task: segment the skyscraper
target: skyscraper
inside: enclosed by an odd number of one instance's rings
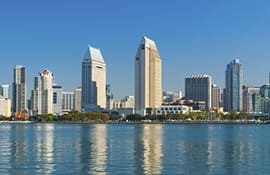
[[[101,108],[105,109],[106,107],[106,65],[104,61],[103,57],[99,49],[94,48],[90,46],[88,46],[87,50],[82,62],[82,110],[85,111],[95,111],[100,109]]]
[[[26,72],[25,67],[24,67],[20,65],[16,65],[14,72],[13,78],[14,78],[12,86],[12,112],[25,112],[27,104],[26,97],[27,88],[26,83]]]
[[[250,113],[255,112],[261,112],[261,103],[260,88],[258,87],[248,86],[244,86],[243,89],[243,111]]]
[[[161,106],[162,102],[162,74],[161,59],[158,50],[154,41],[146,37],[143,37],[139,45],[137,53],[135,59],[135,112],[140,114],[145,115],[146,111],[145,112],[146,108],[157,108]]]
[[[211,104],[212,93],[211,88],[212,84],[212,80],[211,76],[207,75],[192,75],[185,78],[185,96],[188,100],[189,99],[196,101],[204,101],[205,103],[205,109],[211,109],[212,105]]]
[[[234,60],[228,64],[225,73],[225,94],[224,94],[226,99],[225,100],[224,107],[227,112],[233,111],[240,112],[242,109],[242,95],[243,77],[242,64],[241,64],[239,59],[236,59]]]
[[[46,114],[53,113],[53,81],[54,77],[52,73],[47,69],[43,70],[45,71],[40,72],[38,77],[35,77],[34,88],[34,89],[32,92],[33,109],[32,110],[33,114]]]

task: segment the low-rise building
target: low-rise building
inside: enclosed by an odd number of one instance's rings
[[[10,117],[11,115],[11,103],[10,99],[6,98],[2,96],[0,96],[0,116]]]
[[[119,101],[117,101],[113,102],[113,111],[117,111],[119,114],[120,115],[125,116],[130,114],[134,114],[134,96],[125,96],[124,98]]]
[[[163,115],[172,114],[185,114],[189,112],[189,108],[188,106],[180,105],[162,105],[162,106],[156,109],[153,110],[155,111],[151,111],[155,114],[160,115],[165,114]]]
[[[62,109],[63,113],[72,111],[74,108],[74,92],[63,92],[63,98]]]

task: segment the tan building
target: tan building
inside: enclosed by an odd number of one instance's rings
[[[154,41],[147,38],[148,37],[143,37],[140,43],[135,60],[135,112],[140,114],[145,115],[146,112],[146,108],[157,108],[161,106],[162,102],[162,74],[161,59],[158,50]]]
[[[0,96],[0,116],[10,117],[11,115],[11,103],[9,99],[2,96]]]
[[[212,109],[218,109],[220,108],[221,96],[220,89],[217,85],[213,84],[212,85],[212,103],[211,103],[212,105]]]
[[[81,91],[82,91],[80,87],[79,87],[75,89],[74,92],[74,110],[81,112]]]

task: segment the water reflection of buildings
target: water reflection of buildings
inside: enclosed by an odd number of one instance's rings
[[[12,149],[12,160],[14,163],[14,167],[12,168],[23,168],[24,164],[24,163],[26,160],[26,146],[28,146],[24,144],[26,144],[25,137],[25,126],[15,125],[14,128],[15,129],[13,133],[15,135],[11,136],[15,141],[11,147]]]
[[[1,171],[0,172],[5,174],[9,174],[9,172],[4,173],[2,170],[5,169],[9,168],[12,169],[12,170],[17,169],[23,169],[24,167],[25,162],[27,158],[26,147],[25,134],[25,130],[24,126],[23,126],[16,125],[11,127],[9,126],[6,128],[9,134],[9,140],[2,140],[4,141],[2,146],[5,146],[3,147],[4,149],[0,151],[5,154],[1,155],[0,153],[1,157],[0,156],[1,160],[5,160],[11,159],[12,164],[10,164],[7,162],[6,161],[5,167],[1,167]],[[1,164],[4,163],[1,161],[0,165]],[[8,165],[9,165],[11,166],[9,167]]]
[[[141,126],[137,126],[135,131],[137,135],[134,138],[139,140],[134,142],[139,144],[135,146],[135,161],[136,159],[138,165],[136,165],[137,168],[135,174],[161,174],[162,170],[162,161],[163,153],[162,149],[163,143],[163,126],[161,125],[143,125]]]
[[[107,137],[106,139],[107,131],[107,126],[105,125],[95,125],[95,132],[92,132],[91,134],[92,146],[93,160],[93,164],[92,169],[95,170],[90,172],[96,172],[99,174],[106,174],[107,155]]]
[[[36,141],[36,162],[41,162],[37,164],[37,173],[42,174],[51,174],[54,170],[54,125],[52,124],[43,124],[45,125],[41,125],[37,126],[36,131],[37,129],[35,141]]]
[[[81,172],[84,174],[106,174],[107,162],[107,130],[106,125],[98,124],[96,125],[84,126],[82,130],[81,141],[81,162],[86,166],[83,166]]]

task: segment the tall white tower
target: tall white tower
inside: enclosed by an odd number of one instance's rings
[[[88,47],[85,55],[82,62],[82,94],[81,98],[82,102],[82,110],[85,111],[94,111],[107,108],[106,107],[106,65],[104,61],[103,57],[99,49],[94,48],[88,45]]]
[[[34,89],[32,93],[33,103],[33,113],[36,114],[46,114],[53,113],[53,81],[54,77],[52,73],[47,69],[43,70],[45,71],[40,72],[38,77],[35,77],[35,80]]]
[[[158,50],[154,41],[147,38],[148,37],[143,37],[140,43],[135,60],[135,112],[144,116],[147,108],[156,108],[161,106],[162,102],[162,72],[161,59]]]

